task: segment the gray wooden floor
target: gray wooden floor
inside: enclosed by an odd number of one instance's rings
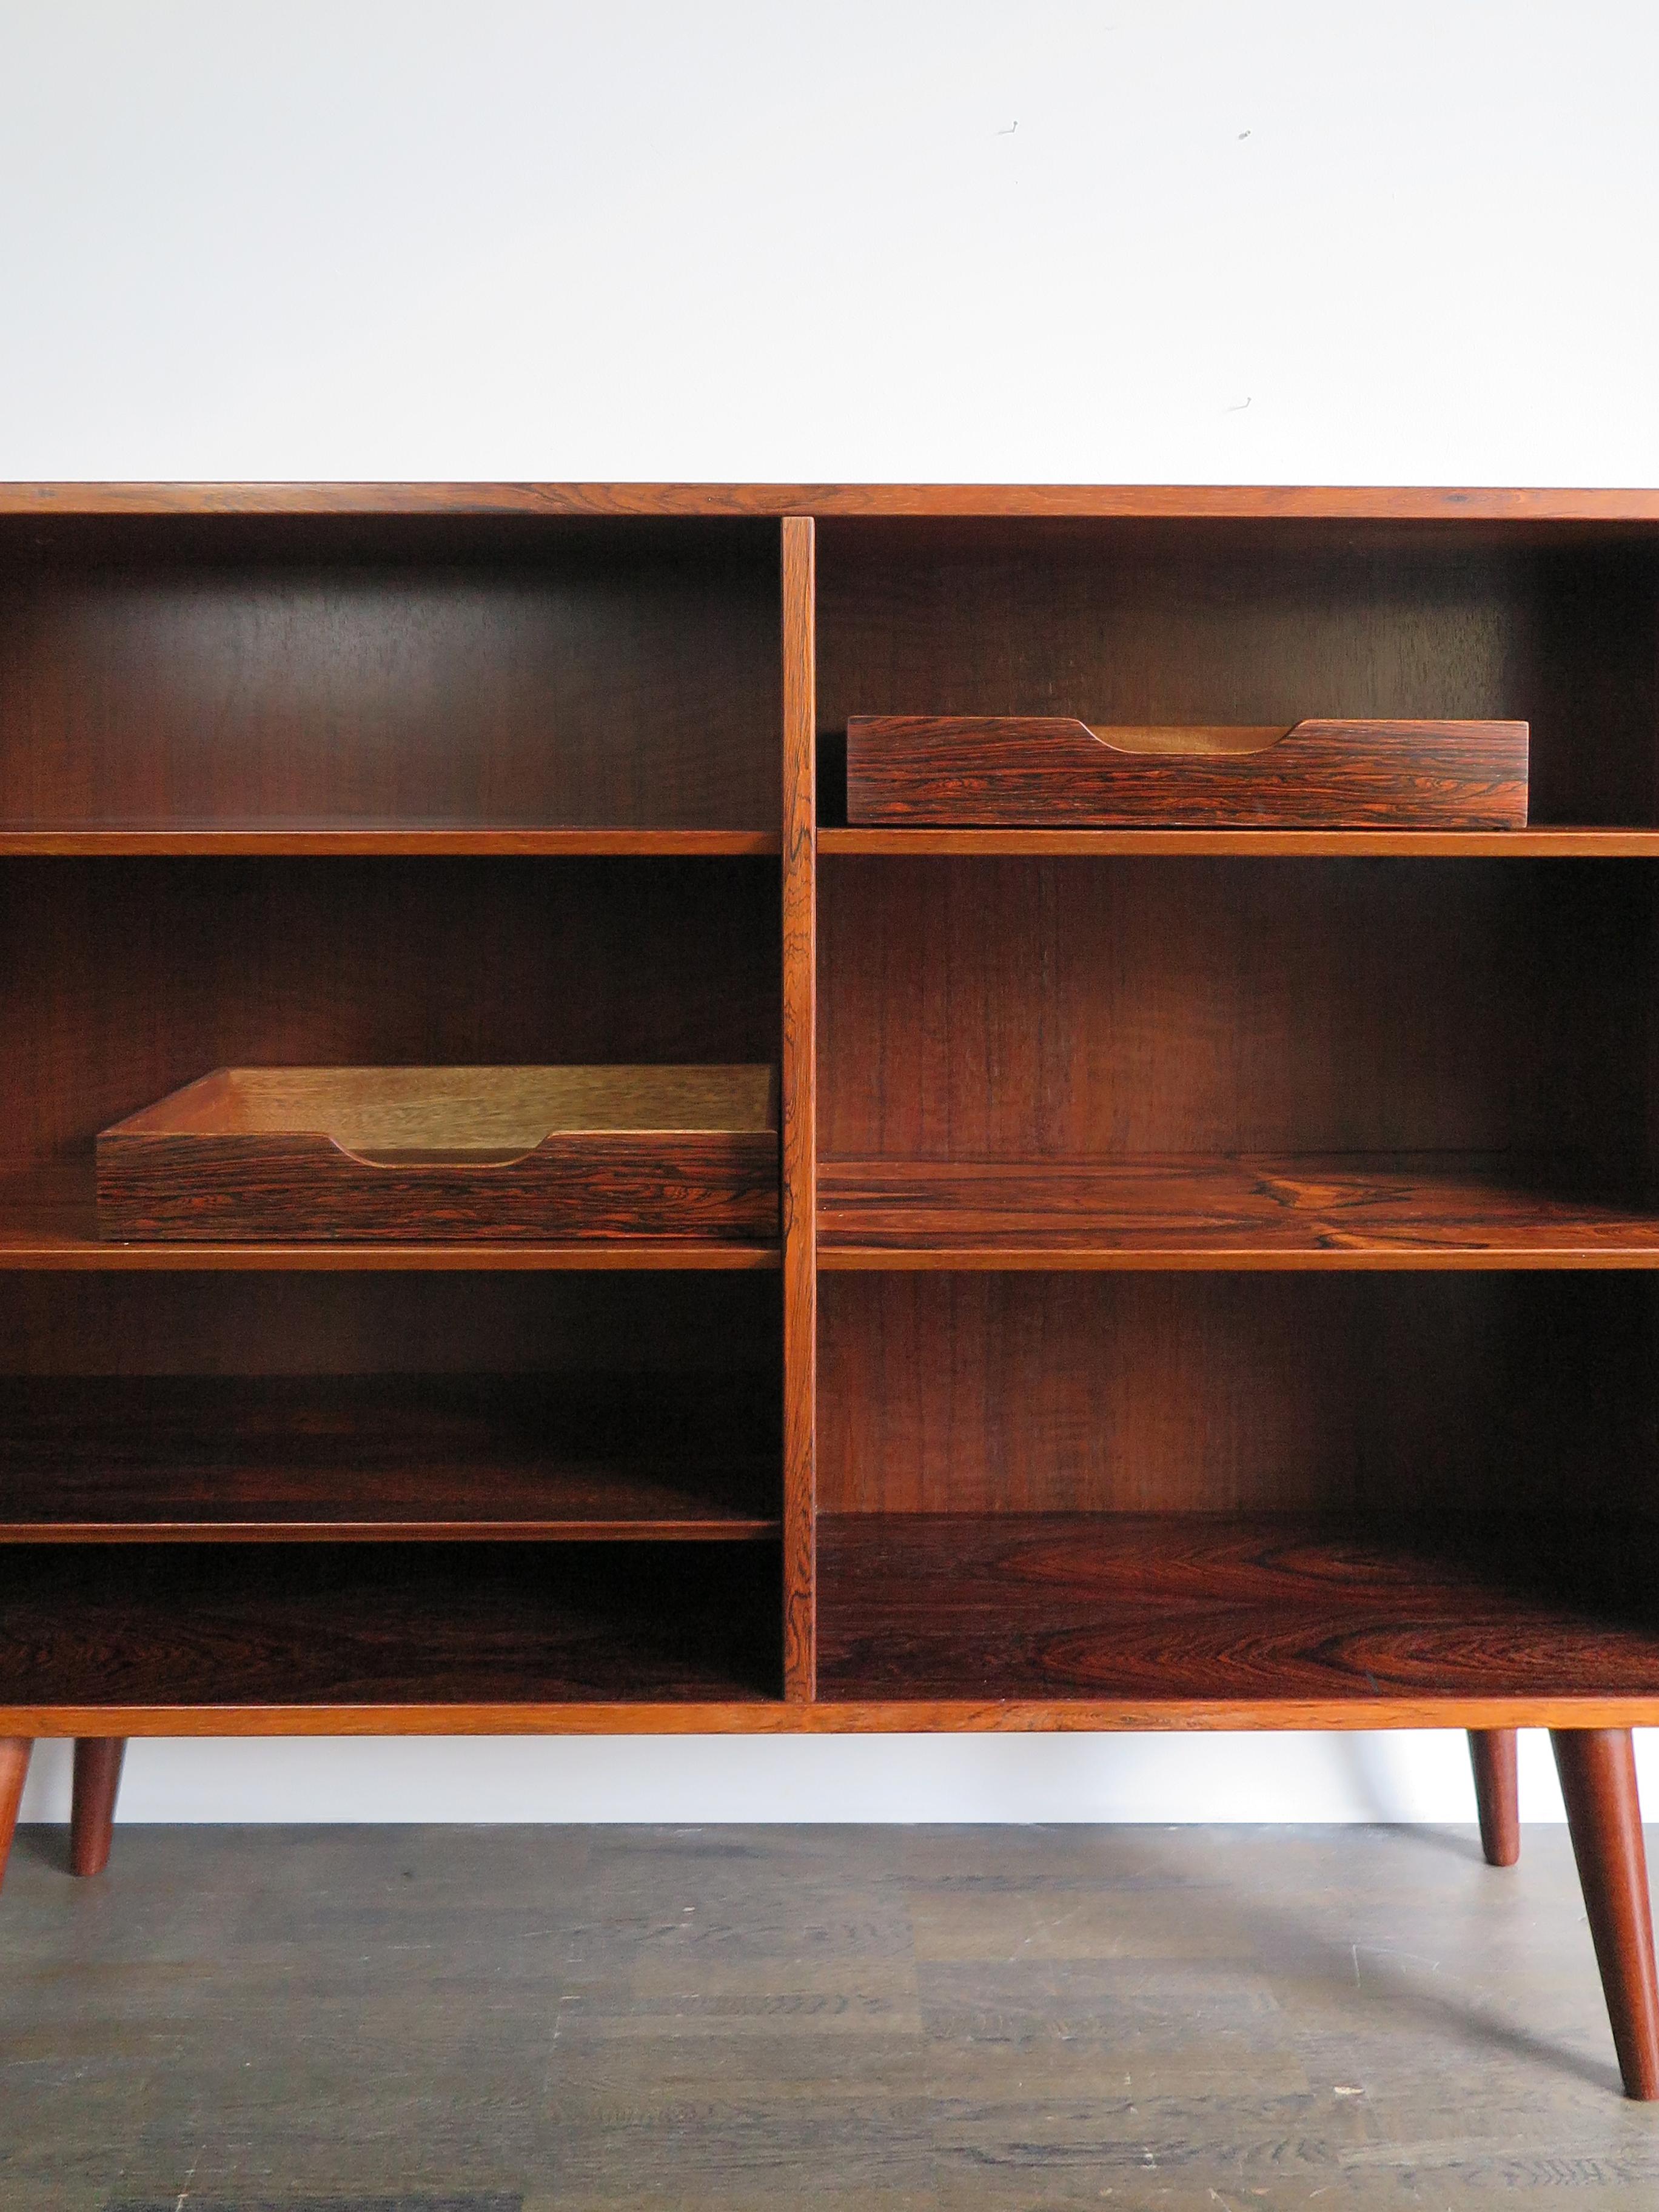
[[[1659,2206],[1659,2110],[1622,2101],[1564,1830],[1528,1830],[1519,1869],[1488,1871],[1465,1832],[1384,1829],[121,1829],[106,1876],[72,1882],[58,1831],[22,1831],[0,1909],[0,2196],[5,2212],[573,2212],[584,2206],[1022,2208],[1463,2207],[1528,2191],[1574,2212]]]

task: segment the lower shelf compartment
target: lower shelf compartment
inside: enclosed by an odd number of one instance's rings
[[[0,1708],[517,1705],[528,1704],[749,1703],[779,1695],[779,1565],[772,1546],[388,1545],[364,1546],[29,1546],[0,1549]]]
[[[744,1540],[775,1535],[780,1474],[775,1391],[763,1378],[544,1376],[127,1376],[0,1378],[0,1541],[352,1539]]]
[[[1555,1517],[1475,1516],[1409,1521],[1263,1514],[981,1515],[842,1514],[819,1521],[819,1687],[826,1700],[1132,1700],[1358,1703],[1395,1697],[1645,1697],[1659,1694],[1659,1524]]]

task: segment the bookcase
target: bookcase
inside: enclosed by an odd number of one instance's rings
[[[1514,1856],[1514,1729],[1552,1729],[1626,2087],[1659,2096],[1659,2005],[1629,1730],[1659,1719],[1659,493],[802,486],[57,486],[0,488],[0,1827],[9,1832],[34,1739],[77,1739],[77,1864],[102,1863],[124,1739],[143,1735],[1449,1727],[1470,1730],[1490,1856]],[[96,1133],[217,1066],[769,1063],[781,1077],[781,1236],[745,1241],[443,1242],[416,1218],[396,1241],[118,1242],[98,1233],[92,1169]],[[1098,725],[1492,717],[1531,724],[1529,824],[1508,831],[856,828],[846,820],[851,716],[1061,715]]]

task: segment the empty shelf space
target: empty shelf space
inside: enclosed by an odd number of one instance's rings
[[[514,1706],[552,1704],[750,1702],[777,1693],[776,1555],[772,1547],[458,1545],[64,1547],[0,1548],[0,1711],[145,1708]]]
[[[757,830],[538,826],[301,820],[294,822],[80,823],[0,823],[0,857],[723,857],[777,854],[781,850],[781,834]]]
[[[953,1163],[898,1159],[827,1160],[820,1166],[818,1233],[823,1268],[1359,1268],[1649,1267],[1659,1266],[1659,1212],[1600,1192],[1573,1160],[1485,1154],[1164,1155],[1087,1161]]]
[[[1659,1696],[1659,1602],[1655,1597],[1656,1528],[1548,1518],[1392,1522],[1268,1515],[844,1515],[819,1522],[819,1694],[830,1700],[956,1699],[1334,1704],[1437,1697],[1478,1698]]]
[[[0,1541],[374,1540],[753,1540],[775,1534],[778,1458],[768,1385],[762,1378],[548,1376],[70,1376],[0,1378]]]
[[[1542,825],[1517,830],[1478,831],[1150,829],[863,829],[837,826],[820,829],[817,848],[826,856],[911,857],[1462,858],[1659,858],[1659,830],[1632,827]]]
[[[466,1271],[776,1269],[780,1254],[775,1243],[721,1243],[627,1237],[564,1243],[412,1241],[409,1243],[106,1241],[98,1233],[93,1162],[85,1158],[0,1178],[0,1269],[107,1270]]]

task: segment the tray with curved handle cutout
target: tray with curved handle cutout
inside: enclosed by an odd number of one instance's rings
[[[100,1236],[117,1241],[381,1241],[680,1239],[720,1242],[775,1239],[779,1221],[779,1143],[776,1075],[770,1066],[620,1066],[220,1069],[101,1133],[96,1143]]]
[[[848,728],[848,820],[854,826],[1375,828],[1474,830],[1523,828],[1527,823],[1529,724],[1506,720],[1306,720],[1285,725],[1096,726],[1067,717],[853,716]]]

